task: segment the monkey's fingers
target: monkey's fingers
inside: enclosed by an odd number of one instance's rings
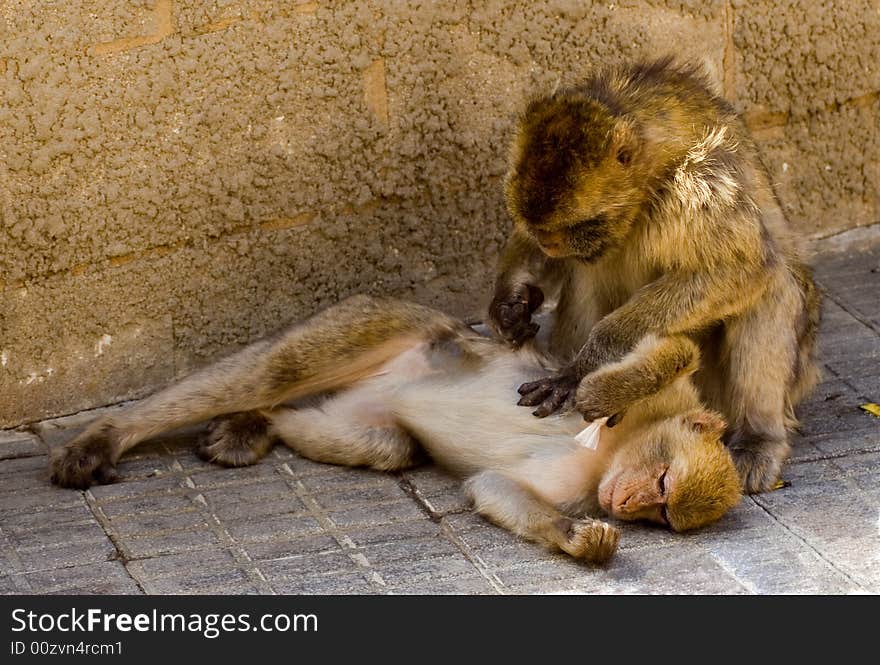
[[[520,385],[518,391],[522,396],[517,404],[523,406],[539,406],[532,414],[542,418],[559,410],[564,406],[573,403],[577,382],[574,377],[566,375],[558,375],[553,377],[549,377]]]
[[[525,297],[518,297],[514,296],[507,300],[497,303],[496,310],[499,321],[504,327],[512,327],[521,322],[530,318],[529,304]]]
[[[538,324],[527,322],[508,330],[501,331],[501,337],[507,343],[515,347],[521,346],[528,340],[532,338],[536,335],[539,328]]]
[[[514,346],[519,346],[536,335],[539,326],[531,321],[531,315],[541,304],[544,298],[543,293],[539,288],[528,285],[517,285],[514,289],[496,296],[489,308],[490,325],[496,334],[506,342]]]
[[[524,394],[518,401],[516,405],[530,407],[536,406],[542,403],[552,394],[553,390],[552,386],[539,388],[531,393]]]
[[[543,303],[544,299],[544,293],[539,287],[531,285],[527,285],[528,301],[528,308],[530,314],[537,310]]]
[[[498,307],[498,318],[502,328],[507,329],[511,329],[528,317],[527,304],[525,301],[517,301],[515,302],[509,302],[501,303]]]
[[[540,325],[536,323],[530,321],[524,328],[521,337],[521,343],[536,336],[537,333],[540,328]]]
[[[573,522],[568,529],[565,540],[560,545],[561,549],[575,557],[584,559],[592,563],[603,564],[611,558],[617,549],[621,532],[616,527],[597,520],[585,519]]]
[[[518,321],[506,322],[502,321],[498,327],[498,332],[504,341],[515,346],[520,346],[529,339],[533,338],[538,333],[539,325],[533,322],[527,317]]]
[[[550,386],[552,379],[551,377],[545,377],[545,378],[530,382],[523,383],[518,389],[518,394],[525,395],[545,386]]]
[[[523,384],[517,390],[522,396],[517,404],[521,406],[536,406],[545,400],[553,391],[556,385],[553,377],[549,377],[536,381]]]
[[[533,413],[534,416],[541,418],[545,417],[562,409],[572,398],[572,388],[568,386],[557,386]]]
[[[606,563],[614,554],[617,550],[620,538],[620,531],[615,527],[605,524],[603,532],[595,549],[587,558],[594,563],[601,564]]]

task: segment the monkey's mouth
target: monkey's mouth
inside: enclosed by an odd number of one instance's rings
[[[532,232],[542,251],[547,255],[552,257],[561,255],[567,252],[567,245],[565,241],[565,237],[563,231],[544,231],[535,229]]]

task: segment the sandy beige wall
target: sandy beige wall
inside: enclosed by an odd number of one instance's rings
[[[812,236],[880,221],[878,113],[880,109],[880,10],[875,0],[839,2],[706,2],[688,1],[616,2],[304,2],[163,0],[51,2],[0,0],[0,426],[8,426],[145,394],[205,362],[353,292],[393,293],[467,314],[479,311],[507,222],[499,190],[511,120],[526,94],[576,80],[598,63],[672,52],[701,58],[723,91],[747,114],[796,229]]]

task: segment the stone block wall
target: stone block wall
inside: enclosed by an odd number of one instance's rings
[[[657,0],[638,2],[443,0],[434,1],[108,0],[57,1],[1,0],[0,5],[0,428],[148,394],[188,371],[354,292],[392,293],[468,315],[480,312],[489,290],[494,261],[508,226],[500,189],[511,123],[527,95],[576,81],[598,64],[671,53],[699,60],[748,120],[797,232],[814,238],[880,221],[880,8],[876,0],[775,2]]]

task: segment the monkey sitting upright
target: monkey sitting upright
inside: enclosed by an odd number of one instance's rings
[[[520,405],[536,406],[535,416],[543,417],[572,402],[579,381],[607,363],[619,360],[647,335],[686,335],[699,345],[703,362],[695,380],[707,405],[723,414],[729,424],[726,439],[748,493],[771,489],[789,452],[788,431],[796,425],[793,408],[819,380],[814,353],[820,299],[809,268],[802,263],[786,230],[786,221],[755,147],[731,106],[713,93],[701,74],[691,66],[676,66],[668,59],[600,72],[582,84],[531,101],[518,123],[504,190],[515,228],[502,255],[489,317],[495,331],[515,345],[537,332],[531,316],[547,294],[559,297],[549,351],[565,367],[554,376],[522,385]]]
[[[483,337],[461,322],[428,308],[395,300],[355,296],[269,339],[259,341],[126,409],[99,419],[51,457],[52,481],[63,486],[82,488],[116,479],[115,465],[122,454],[147,438],[184,425],[215,418],[199,446],[200,456],[227,466],[253,464],[267,452],[276,437],[301,454],[316,461],[389,470],[404,469],[419,461],[421,449],[446,468],[466,478],[465,490],[480,513],[521,536],[590,561],[603,562],[615,552],[620,532],[613,526],[584,516],[602,511],[621,519],[647,519],[681,531],[713,522],[740,499],[740,483],[731,458],[720,439],[725,424],[719,415],[703,408],[689,379],[699,360],[696,346],[684,337],[646,338],[629,356],[595,373],[580,386],[580,396],[600,410],[629,407],[626,418],[613,429],[603,429],[597,450],[582,447],[574,437],[585,427],[581,415],[574,412],[539,421],[513,404],[510,395],[518,385],[553,368],[531,343],[515,351],[499,341]]]

